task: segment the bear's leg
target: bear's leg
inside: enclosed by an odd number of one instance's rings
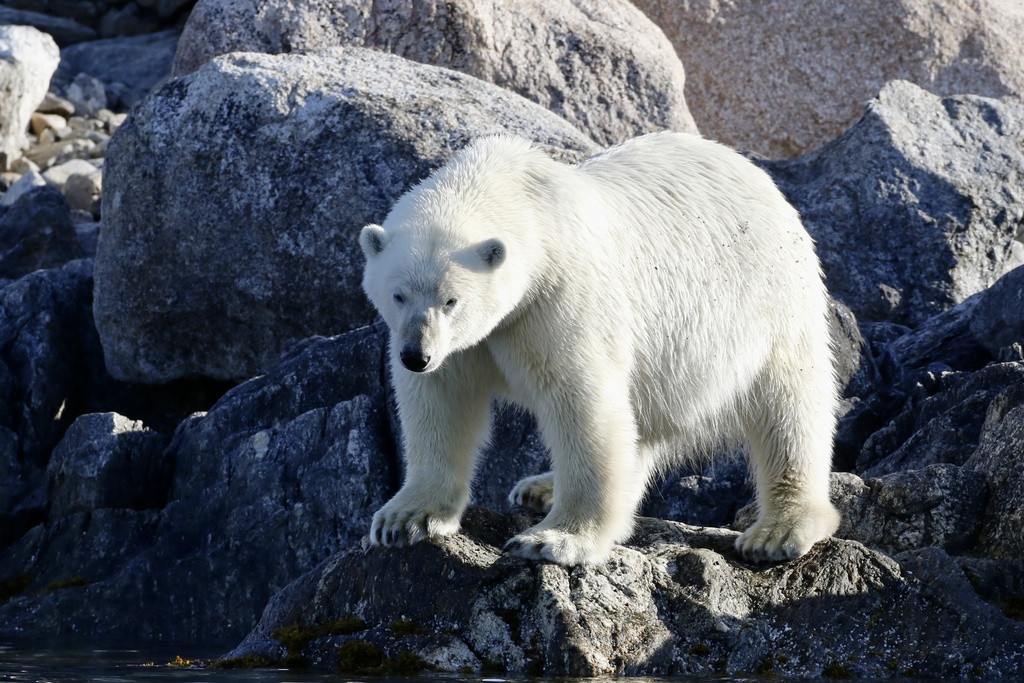
[[[757,562],[793,559],[806,553],[815,543],[828,537],[837,529],[840,518],[829,498],[829,478],[834,427],[834,402],[835,390],[828,365],[807,362],[801,363],[770,365],[755,387],[744,424],[749,448],[750,464],[754,476],[759,514],[757,521],[736,540],[736,548],[746,559]]]
[[[400,546],[415,543],[428,537],[447,536],[458,531],[462,514],[469,501],[471,480],[477,453],[489,437],[492,398],[495,392],[493,363],[472,351],[448,360],[446,366],[432,373],[415,374],[393,365],[393,376],[399,407],[405,446],[405,482],[397,494],[374,515],[368,540],[375,545]]]
[[[525,478],[518,482],[508,496],[510,503],[530,508],[537,512],[548,513],[551,509],[553,504],[554,482],[554,472],[547,472],[542,474]]]
[[[539,425],[552,455],[553,473],[551,480],[557,495],[553,495],[550,511],[542,522],[510,540],[506,545],[506,552],[533,559],[546,559],[565,565],[592,564],[603,562],[608,556],[614,543],[626,540],[632,532],[634,514],[642,498],[647,483],[646,460],[639,455],[637,432],[628,398],[627,383],[623,382],[617,389],[586,391],[583,387],[536,410]],[[541,482],[550,475],[540,475]]]

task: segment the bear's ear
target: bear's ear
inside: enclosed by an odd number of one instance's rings
[[[492,269],[496,268],[502,264],[506,256],[506,248],[502,241],[496,238],[492,238],[480,244],[477,248],[477,252],[480,257],[486,266]]]
[[[380,225],[370,224],[363,227],[360,233],[359,240],[360,245],[364,254],[368,258],[373,257],[381,253],[387,245],[388,240],[387,235],[384,230]]]

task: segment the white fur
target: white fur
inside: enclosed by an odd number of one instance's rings
[[[407,473],[403,489],[374,516],[369,540],[391,546],[456,532],[468,499],[476,455],[489,436],[492,398],[502,395],[533,412],[552,456],[553,472],[520,481],[509,498],[548,513],[544,521],[509,541],[511,553],[569,564],[603,562],[614,543],[626,540],[649,480],[659,471],[733,441],[747,443],[760,511],[758,522],[736,540],[738,549],[753,561],[797,557],[835,530],[839,519],[827,496],[836,398],[827,325],[826,295],[811,238],[768,176],[738,154],[695,136],[663,132],[627,141],[572,168],[555,162],[522,140],[500,137],[480,139],[398,201],[382,226],[367,226],[359,238],[367,257],[363,287],[390,328],[393,378],[402,422]],[[403,348],[424,370],[411,373],[400,358]]]

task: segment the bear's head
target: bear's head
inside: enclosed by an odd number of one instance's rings
[[[507,254],[506,245],[499,238],[491,238],[455,248],[424,244],[422,231],[417,239],[408,231],[390,232],[380,225],[366,225],[360,233],[360,245],[367,259],[363,281],[364,290],[390,329],[393,346],[403,366],[412,372],[430,372],[438,369],[449,355],[477,344],[498,324],[505,313],[500,290],[502,278],[494,277],[505,265]]]
[[[392,348],[406,369],[416,372],[436,371],[450,354],[470,348],[485,339],[507,316],[530,299],[546,259],[545,236],[552,232],[551,227],[541,227],[547,212],[537,199],[546,169],[559,166],[525,140],[503,136],[478,139],[397,201],[382,225],[371,224],[362,229],[359,240],[366,259],[363,288],[391,330]]]

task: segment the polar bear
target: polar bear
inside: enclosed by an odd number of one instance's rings
[[[760,516],[735,542],[740,553],[752,562],[796,558],[836,530],[840,518],[829,500],[829,474],[837,398],[827,321],[827,296],[814,246],[796,214],[766,174],[734,151],[698,136],[666,132],[643,136],[611,148],[575,166],[562,165],[524,140],[502,136],[478,139],[397,201],[382,225],[364,226],[358,239],[366,258],[363,288],[389,328],[391,369],[401,422],[406,470],[402,489],[372,517],[370,543],[397,546],[455,533],[468,502],[476,457],[489,438],[492,400],[500,396],[532,412],[551,456],[552,471],[522,480],[510,494],[511,500],[547,513],[541,522],[508,541],[505,552],[569,565],[602,563],[616,543],[626,541],[649,481],[664,470],[728,444],[746,444]]]

